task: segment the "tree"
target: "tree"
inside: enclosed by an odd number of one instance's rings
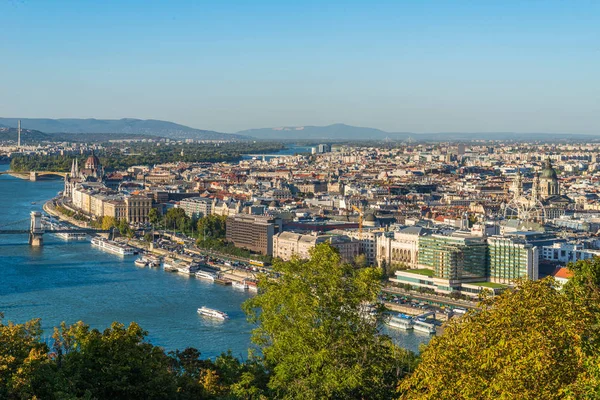
[[[201,238],[210,237],[216,239],[220,239],[225,237],[226,231],[226,216],[211,215],[200,218],[197,222],[197,230]]]
[[[380,289],[380,271],[375,268],[356,269],[350,264],[342,263],[338,252],[325,242],[312,250],[310,260],[302,260],[295,258],[288,262],[274,262],[273,271],[280,274],[280,280],[271,280],[264,276],[259,279],[259,295],[247,301],[244,306],[251,322],[259,324],[252,334],[252,341],[261,347],[266,368],[272,372],[268,385],[274,398],[315,399],[328,398],[351,399],[387,399],[393,394],[397,380],[403,373],[409,353],[395,346],[387,336],[380,334],[377,322],[381,317],[382,307],[375,307],[374,319],[364,317],[364,305],[375,303]]]
[[[102,230],[109,230],[113,228],[114,227],[118,226],[118,222],[117,221],[114,217],[109,216],[105,216],[102,218],[102,222],[101,226]]]
[[[181,230],[185,227],[187,223],[190,219],[185,213],[185,211],[181,208],[172,208],[167,211],[164,219],[165,223],[165,227],[168,229],[173,229],[177,228]]]
[[[177,386],[174,377],[170,371],[171,363],[169,357],[160,348],[145,341],[147,333],[133,322],[127,327],[119,323],[113,323],[110,328],[101,332],[80,322],[68,327],[63,323],[60,328],[55,329],[53,337],[55,341],[54,350],[59,358],[60,369],[56,382],[62,392],[74,395],[78,398],[126,398],[167,399],[176,398]]]
[[[567,295],[557,290],[555,281],[551,278],[538,281],[521,281],[514,290],[509,290],[494,298],[489,298],[482,302],[480,312],[471,312],[460,320],[453,320],[448,323],[443,335],[434,338],[421,354],[421,362],[414,373],[400,384],[399,390],[402,399],[513,399],[557,399],[563,397],[564,390],[572,384],[584,370],[584,334],[590,321],[589,316],[570,301]]]
[[[363,268],[368,266],[369,265],[367,257],[365,254],[360,254],[354,258],[353,263],[357,268]]]
[[[22,324],[15,324],[11,322],[4,324],[0,312],[0,399],[25,399],[33,398],[37,395],[43,398],[49,397],[52,392],[50,382],[53,367],[48,356],[48,346],[40,341],[42,332],[40,320],[36,319]]]
[[[148,214],[149,222],[154,225],[156,225],[159,223],[160,217],[157,210],[154,208],[152,208],[149,212]]]

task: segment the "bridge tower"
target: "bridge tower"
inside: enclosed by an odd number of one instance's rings
[[[43,236],[44,230],[42,226],[42,216],[41,212],[37,211],[32,211],[30,215],[31,215],[31,219],[29,239],[29,244],[35,247],[39,247],[43,245]]]

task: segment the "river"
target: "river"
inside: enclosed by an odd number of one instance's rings
[[[134,320],[149,332],[148,340],[169,350],[197,347],[205,357],[214,357],[229,349],[235,356],[247,358],[252,326],[246,320],[240,306],[251,294],[177,274],[167,273],[161,269],[139,268],[133,264],[133,258],[124,258],[100,251],[90,246],[89,242],[68,242],[46,233],[43,248],[33,248],[27,245],[27,235],[0,235],[0,312],[5,313],[5,319],[20,323],[35,318],[41,318],[44,331],[48,338],[52,333],[52,328],[64,321],[69,324],[81,320],[94,328],[105,329],[115,320],[127,324]],[[41,210],[43,203],[62,189],[62,180],[42,180],[31,182],[1,174],[0,179],[0,229],[28,229],[28,220],[15,225],[4,226],[9,223],[27,219],[31,210]],[[418,350],[419,343],[428,341],[429,337],[420,333],[390,332],[400,345],[414,351]],[[204,305],[228,312],[230,321],[216,322],[198,316],[195,309]],[[8,165],[0,165],[0,171],[8,170]]]

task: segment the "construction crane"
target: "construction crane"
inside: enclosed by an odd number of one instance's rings
[[[362,238],[362,234],[363,230],[362,231],[363,223],[363,219],[364,213],[357,207],[353,205],[352,206],[352,207],[355,211],[359,213],[359,233],[361,234],[361,238]]]

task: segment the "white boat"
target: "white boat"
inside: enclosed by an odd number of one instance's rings
[[[244,281],[239,282],[237,281],[233,281],[232,283],[232,287],[237,289],[244,290],[249,290],[249,285]]]
[[[153,255],[150,255],[146,256],[146,257],[148,264],[148,266],[153,267],[160,267],[161,263],[161,258]]]
[[[223,312],[203,306],[203,307],[197,309],[198,314],[199,314],[206,317],[218,319],[223,320],[225,320],[229,318],[227,314]]]
[[[97,247],[104,251],[109,252],[113,254],[124,256],[134,255],[138,252],[133,248],[129,246],[125,245],[112,241],[99,237],[94,237],[91,241],[92,246]]]
[[[395,328],[406,330],[412,330],[414,326],[414,322],[412,317],[402,314],[398,314],[398,315],[390,317],[386,323],[389,326]]]
[[[430,334],[435,334],[436,330],[435,325],[434,325],[418,319],[414,321],[414,330]]]
[[[195,273],[196,278],[212,282],[214,282],[217,277],[217,275],[213,273],[206,271],[204,271],[200,270]]]
[[[134,263],[136,266],[141,267],[146,267],[148,264],[147,260],[142,255],[142,257],[135,260]]]

